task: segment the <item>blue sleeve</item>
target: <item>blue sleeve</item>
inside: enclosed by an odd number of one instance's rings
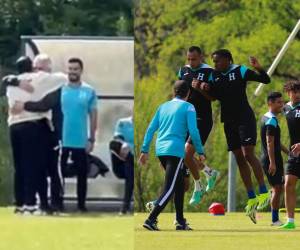
[[[88,108],[89,112],[91,112],[96,109],[97,109],[97,96],[94,90],[93,90],[91,94],[91,96],[88,104]]]
[[[159,126],[159,109],[158,109],[152,120],[149,125],[145,135],[141,151],[144,153],[148,153],[149,152],[149,148],[155,132],[158,130]]]
[[[267,126],[268,125],[272,126],[276,128],[278,125],[276,119],[272,118],[271,118],[267,120],[265,124]]]
[[[193,105],[189,105],[187,113],[187,118],[188,130],[192,140],[193,144],[195,147],[197,153],[200,154],[204,154],[204,152],[201,140],[199,131],[197,127],[196,113],[195,109]]]
[[[265,123],[266,129],[266,135],[273,136],[275,136],[276,132],[276,127],[278,126],[277,121],[276,119],[272,118],[268,119]]]

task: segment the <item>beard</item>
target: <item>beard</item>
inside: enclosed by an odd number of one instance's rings
[[[80,76],[75,74],[69,74],[68,77],[69,81],[72,82],[78,82],[80,80]]]

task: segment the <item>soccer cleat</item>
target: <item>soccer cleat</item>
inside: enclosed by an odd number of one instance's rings
[[[203,189],[195,191],[194,191],[192,196],[189,202],[189,204],[193,206],[197,206],[201,201],[202,197],[203,197],[204,193]]]
[[[266,192],[268,193],[263,193],[259,195],[258,196],[258,203],[257,210],[262,210],[267,207],[270,203],[271,195],[270,197],[270,192]]]
[[[206,191],[207,192],[211,191],[215,186],[216,184],[217,178],[218,178],[220,174],[219,171],[213,170],[211,175],[206,177],[207,182]]]
[[[272,221],[271,226],[281,226],[284,224],[279,220],[275,222],[273,222]]]
[[[248,215],[249,217],[254,224],[256,224],[257,223],[256,218],[256,208],[258,203],[258,199],[255,197],[256,198],[248,199],[247,206],[245,208],[247,217]]]
[[[185,220],[181,223],[180,223],[176,221],[175,220],[176,230],[186,231],[190,231],[193,230],[186,221],[186,219],[183,219]]]
[[[151,201],[147,203],[146,204],[145,206],[148,212],[151,213],[153,210],[155,206],[156,200],[155,201]]]
[[[153,222],[152,222],[148,219],[144,222],[143,227],[147,229],[147,230],[154,231],[159,231],[159,228],[157,226],[158,221],[156,220]]]
[[[195,206],[199,205],[199,204],[201,201],[204,195],[205,191],[204,192],[204,188],[200,183],[200,190],[194,190],[191,198],[189,202],[190,205]]]
[[[291,222],[288,222],[283,225],[279,227],[279,229],[288,230],[295,229],[296,228],[295,223]]]
[[[251,220],[254,224],[257,224],[256,215],[256,210],[253,210],[253,211],[247,214],[247,215]]]

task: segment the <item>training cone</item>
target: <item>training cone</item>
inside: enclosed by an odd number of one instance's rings
[[[223,205],[224,204],[218,203],[212,203],[209,208],[209,213],[213,215],[225,215],[225,209]]]

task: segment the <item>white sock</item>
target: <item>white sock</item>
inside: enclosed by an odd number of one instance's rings
[[[294,218],[288,218],[288,222],[290,223],[294,223]]]
[[[212,170],[209,166],[205,165],[203,170],[202,171],[205,175],[206,177],[210,177],[212,173],[213,169]]]
[[[201,191],[202,189],[200,179],[196,180],[194,180],[194,191]]]

